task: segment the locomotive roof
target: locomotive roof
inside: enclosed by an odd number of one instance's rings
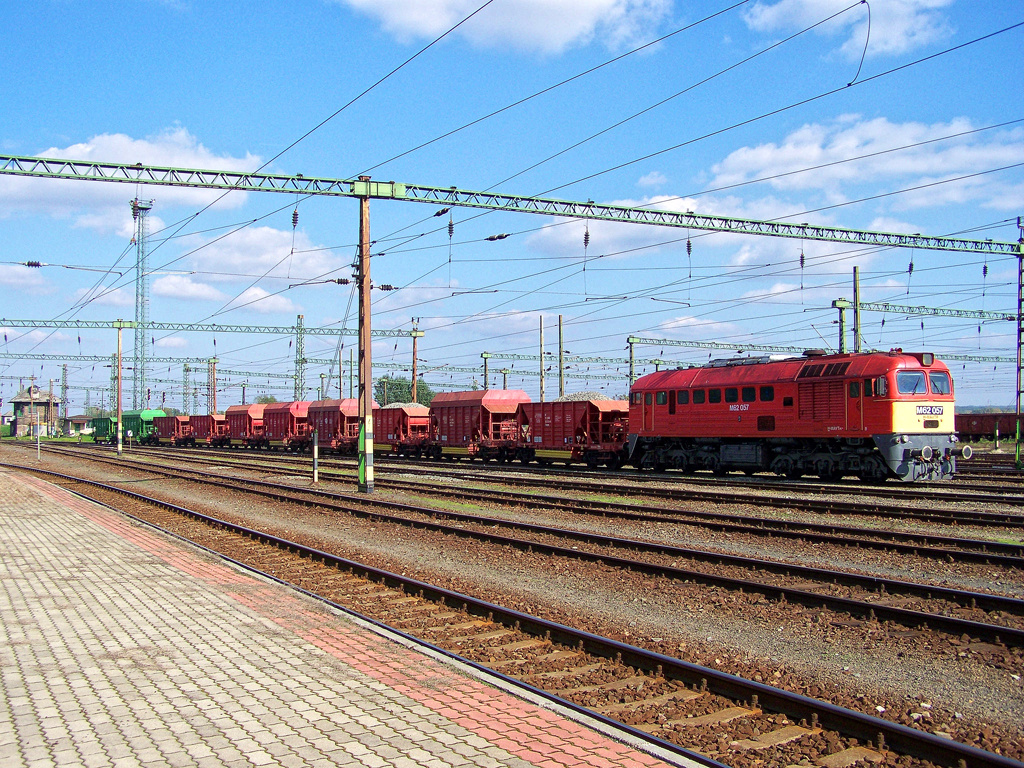
[[[734,361],[714,361],[704,366],[655,372],[642,377],[635,382],[634,387],[643,388],[738,385],[747,384],[768,384],[778,381],[793,381],[806,366],[823,365],[822,371],[816,375],[843,377],[876,377],[895,369],[923,367],[936,370],[948,370],[944,364],[929,353],[906,353],[901,350],[887,352],[828,354],[811,353],[804,356],[771,359],[759,358],[738,358]],[[830,364],[849,364],[833,372],[827,372]],[[923,363],[930,355],[932,360],[930,364]]]

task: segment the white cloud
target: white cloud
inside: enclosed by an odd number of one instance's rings
[[[2,327],[0,330],[6,337],[8,342],[14,342],[16,341],[37,344],[44,342],[64,342],[71,341],[73,338],[59,331],[35,329],[26,331],[14,328]]]
[[[226,294],[206,284],[193,281],[190,277],[183,275],[168,275],[155,280],[151,287],[151,295],[169,297],[190,300],[223,301],[227,298]]]
[[[511,48],[548,54],[557,54],[571,47],[585,46],[597,38],[614,51],[649,39],[660,21],[672,12],[672,0],[504,0],[489,6],[458,28],[455,34],[479,48]],[[473,12],[480,4],[479,0],[418,0],[414,2],[381,2],[377,0],[336,0],[379,21],[387,32],[403,42],[437,37]]]
[[[203,276],[212,281],[235,281],[247,276],[290,279],[297,283],[306,280],[321,278],[349,265],[350,260],[336,255],[331,251],[318,249],[301,229],[294,234],[294,252],[292,251],[293,232],[262,226],[243,229],[228,237],[203,246],[191,258],[194,270],[209,273]]]
[[[90,289],[79,289],[74,293],[75,304],[82,304],[89,303],[102,306],[123,307],[135,307],[135,301],[134,288],[130,291],[119,288],[110,288],[103,286]]]
[[[262,314],[279,313],[297,313],[302,309],[282,295],[272,295],[267,291],[258,287],[250,287],[228,305],[228,309],[244,309],[256,311]]]
[[[155,346],[159,348],[163,348],[178,349],[188,347],[188,341],[184,338],[176,336],[167,337],[156,339]]]
[[[0,265],[0,285],[9,286],[20,291],[38,292],[43,291],[50,292],[46,282],[40,273],[38,269],[17,265]]]
[[[744,183],[754,179],[781,176],[762,183],[776,190],[795,191],[817,190],[824,194],[826,203],[838,203],[859,196],[853,188],[880,182],[889,190],[918,186],[939,180],[973,174],[1024,161],[1024,129],[982,131],[951,139],[943,138],[977,129],[966,117],[929,125],[918,123],[893,123],[885,118],[866,120],[847,115],[828,123],[806,124],[779,141],[736,150],[712,168],[714,176],[708,187],[715,188]],[[922,192],[902,194],[892,204],[913,207],[970,201],[1001,209],[1019,205],[1020,189],[1001,181],[998,174],[928,188]],[[840,162],[857,156],[865,159]],[[797,173],[813,166],[813,171]]]
[[[887,0],[871,4],[869,56],[898,55],[949,38],[954,31],[941,9],[951,5],[954,0]],[[743,16],[749,27],[758,32],[779,33],[799,30],[816,23],[849,6],[848,0],[780,0],[774,3],[757,1]],[[821,34],[847,37],[840,50],[847,59],[859,59],[864,49],[864,43],[868,33],[868,12],[866,4],[859,5],[819,28]]]
[[[667,178],[662,173],[655,171],[647,174],[638,179],[637,184],[642,187],[659,187],[663,185],[667,182]]]
[[[0,217],[17,213],[40,213],[58,218],[73,218],[75,225],[105,232],[115,232],[131,237],[132,220],[129,204],[137,189],[129,184],[80,182],[4,176],[0,178]],[[176,126],[140,140],[123,134],[101,134],[82,142],[63,147],[50,147],[37,152],[38,157],[87,161],[240,171],[253,170],[260,165],[261,159],[250,154],[240,157],[218,155],[207,148],[185,128]],[[218,191],[163,187],[141,187],[139,198],[155,200],[154,212],[179,206],[202,207],[215,201],[222,193]],[[237,208],[245,202],[245,193],[232,193],[216,204],[222,208]],[[158,222],[150,214],[150,230],[154,232]]]

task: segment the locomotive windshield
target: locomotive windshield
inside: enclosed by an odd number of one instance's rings
[[[924,371],[898,371],[896,377],[897,389],[900,394],[922,394],[927,392],[927,390]]]
[[[929,373],[929,381],[932,393],[939,395],[947,395],[951,394],[950,376],[945,372],[937,371],[933,371]]]

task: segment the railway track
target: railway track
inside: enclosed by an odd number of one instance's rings
[[[407,634],[601,718],[615,720],[659,744],[712,766],[797,765],[835,766],[884,761],[910,766],[962,766],[966,768],[1021,768],[1015,760],[919,730],[669,656],[346,559],[330,553],[113,486],[46,472],[79,492],[113,506],[251,568]]]
[[[740,513],[720,513],[670,506],[657,510],[648,503],[624,503],[603,498],[595,499],[525,493],[504,489],[483,488],[475,489],[460,484],[456,494],[460,502],[473,501],[491,505],[526,506],[570,513],[592,514],[608,519],[652,523],[691,524],[718,531],[769,537],[791,537],[807,542],[893,551],[912,556],[929,557],[951,561],[972,562],[1015,568],[1024,568],[1024,541],[1011,542],[854,527],[751,516]],[[450,487],[447,477],[445,484],[421,483],[391,479],[383,487],[409,492],[428,494],[435,498],[440,494],[448,495]],[[219,457],[186,458],[170,453],[175,462],[210,464],[238,468],[240,463]],[[919,513],[917,519],[933,522],[964,524],[963,516]],[[998,516],[994,520],[982,513],[976,519],[1006,528],[1024,528],[1024,518],[1007,521]],[[326,480],[334,474],[336,478],[347,479],[348,473],[326,470],[323,474]],[[604,487],[598,495],[614,493],[616,489]],[[594,489],[587,484],[583,484],[589,492]],[[244,469],[255,469],[246,462]],[[272,464],[267,468],[280,470]]]
[[[989,496],[959,495],[938,499],[942,506],[928,507],[881,503],[862,496],[860,487],[841,489],[857,491],[858,500],[854,502],[791,495],[739,493],[709,485],[694,489],[672,484],[667,488],[646,482],[624,484],[620,475],[615,482],[605,483],[589,477],[585,479],[567,478],[560,473],[557,484],[560,491],[587,494],[666,499],[672,502],[691,501],[743,505],[780,507],[816,513],[874,517],[893,516],[922,522],[952,525],[990,526],[1005,529],[1024,529],[1024,514],[970,509],[954,508],[954,504],[969,500],[982,504]],[[187,457],[176,450],[152,449],[143,453],[153,452],[188,462],[252,468],[254,455],[257,462],[272,462],[262,465],[279,470],[284,466],[309,471],[310,460],[283,455],[247,454],[242,457],[202,451],[199,459],[193,451]],[[502,483],[549,490],[552,486],[552,475],[546,473],[538,477],[527,473],[465,470],[458,473],[461,480],[494,486]],[[450,477],[453,469],[449,463],[427,468],[411,461],[396,464],[403,475],[420,475],[436,477],[441,469]],[[320,476],[350,479],[354,470],[346,460],[321,463]],[[383,488],[415,488],[411,482],[393,477],[377,477],[376,486]],[[994,500],[1002,500],[1003,496],[995,495]],[[537,499],[537,494],[530,494],[530,498]]]
[[[557,477],[560,482],[572,482],[566,475],[577,475],[587,479],[580,482],[604,479],[620,488],[624,478],[628,483],[638,485],[675,486],[678,497],[706,497],[711,492],[725,495],[746,489],[764,493],[783,491],[799,495],[792,498],[802,498],[854,493],[865,502],[888,499],[901,502],[918,501],[952,504],[976,503],[1015,507],[1024,507],[1024,488],[1011,473],[1006,484],[994,485],[991,478],[983,478],[975,482],[954,481],[946,484],[907,484],[894,482],[881,485],[872,485],[857,481],[841,481],[791,480],[774,476],[715,476],[710,473],[638,472],[634,469],[604,470],[562,469],[510,463],[407,459],[379,453],[375,457],[376,465],[401,467],[404,474],[433,474],[462,466],[487,467],[490,476],[523,477],[522,483],[541,484]],[[312,458],[293,454],[241,449],[222,453],[246,456],[249,461],[271,456],[309,467]],[[201,453],[206,456],[223,452],[202,448],[172,448],[136,445],[132,450],[139,452],[161,451]],[[355,466],[355,460],[321,454],[321,466]]]
[[[403,526],[419,526],[449,535],[468,536],[503,546],[577,560],[585,560],[678,581],[689,581],[726,590],[756,592],[772,599],[812,608],[821,607],[862,620],[896,622],[914,630],[923,626],[1001,648],[1024,648],[1024,601],[982,593],[875,577],[689,548],[498,518],[491,515],[474,515],[380,500],[368,506],[364,498],[244,478],[227,478],[200,470],[184,470],[204,483],[285,503],[297,502]],[[179,478],[181,469],[142,463],[135,469]],[[676,566],[680,558],[717,569],[713,572]],[[1002,557],[1017,568],[1024,568],[1024,558]],[[1002,617],[999,623],[980,618],[988,614]],[[470,497],[460,488],[459,497],[464,500]],[[856,590],[853,594],[835,594],[848,589]],[[497,527],[507,530],[510,534],[495,533]]]

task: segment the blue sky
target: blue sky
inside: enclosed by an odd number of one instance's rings
[[[483,5],[483,0],[202,3],[187,0],[125,4],[42,0],[6,8],[0,79],[0,152],[30,156],[375,179],[873,230],[1017,241],[1016,217],[1024,213],[1023,7],[1015,0],[494,0],[433,46],[423,48]],[[852,298],[852,267],[859,267],[864,301],[996,312],[1015,312],[1017,264],[1014,258],[837,245],[456,209],[434,218],[435,206],[375,200],[371,205],[374,282],[401,290],[375,293],[373,328],[409,330],[415,317],[424,334],[419,365],[435,390],[482,382],[482,375],[444,370],[481,366],[480,353],[537,354],[542,317],[547,352],[557,353],[558,316],[571,354],[625,359],[627,336],[796,347],[837,347],[835,298]],[[301,313],[307,327],[356,322],[350,287],[314,282],[351,275],[358,225],[358,203],[348,200],[0,178],[0,316],[12,319],[134,318],[134,250],[129,199],[150,199],[150,320],[292,326]],[[1011,358],[1017,353],[1014,323],[864,313],[864,344]],[[288,336],[152,333],[151,357],[207,357],[216,354],[221,368],[249,372],[249,399],[259,391],[290,399],[291,387],[257,373],[291,373],[295,355]],[[31,331],[7,326],[0,368],[4,377],[60,378],[60,363],[10,358],[19,354],[111,355],[116,338],[111,330]],[[1010,405],[1014,400],[1015,364],[952,362],[960,403]],[[570,369],[567,392],[626,390],[625,367],[583,364]],[[150,366],[152,403],[180,407],[181,365]],[[492,385],[501,386],[496,372],[509,367],[509,385],[538,397],[537,363],[490,361]],[[69,383],[92,391],[95,404],[110,374],[101,364],[70,363]],[[409,365],[411,341],[377,339],[374,362]],[[690,363],[708,360],[708,350],[637,347],[638,356]],[[337,338],[306,338],[306,357],[333,359]],[[240,401],[239,377],[225,377],[218,407]],[[305,383],[313,399],[326,367],[310,365]],[[0,378],[0,397],[13,395],[19,381]],[[72,389],[72,412],[84,405],[85,389]],[[547,399],[558,394],[554,368],[546,382]]]

